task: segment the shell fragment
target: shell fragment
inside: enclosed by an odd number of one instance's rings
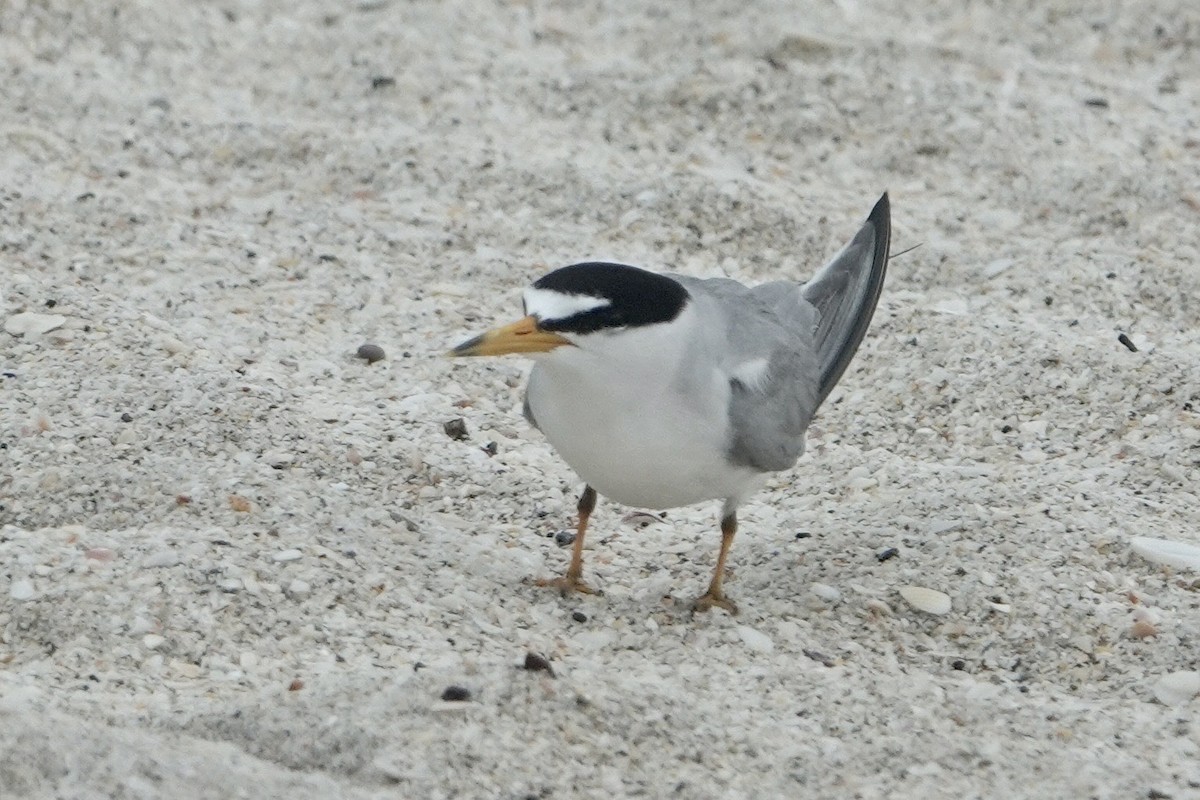
[[[1144,537],[1134,537],[1131,541],[1131,546],[1134,552],[1150,561],[1179,569],[1188,569],[1200,571],[1200,546],[1169,540]]]
[[[1179,706],[1187,703],[1200,692],[1200,671],[1177,671],[1162,676],[1152,687],[1152,691],[1156,699],[1161,703],[1168,706]]]
[[[952,606],[950,596],[939,591],[925,587],[917,586],[904,586],[899,589],[900,596],[913,608],[934,615],[943,615],[949,612]]]

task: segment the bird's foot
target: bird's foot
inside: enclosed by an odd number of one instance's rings
[[[708,611],[714,607],[722,608],[732,616],[738,615],[738,607],[732,600],[725,596],[723,592],[714,592],[711,590],[704,595],[700,597],[693,603],[692,610],[694,613]]]
[[[573,592],[591,595],[597,594],[596,590],[591,587],[583,581],[581,577],[577,576],[566,575],[561,577],[541,579],[537,580],[535,584],[540,587],[549,587],[559,590],[562,595],[566,596]]]

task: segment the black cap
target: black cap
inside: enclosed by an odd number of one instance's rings
[[[584,334],[602,330],[645,326],[672,321],[679,315],[689,299],[688,291],[678,282],[668,277],[627,265],[602,262],[586,262],[563,267],[544,276],[533,284],[533,288],[573,296],[591,297],[606,301],[603,305],[576,313],[561,319],[540,319],[539,326],[545,330]]]

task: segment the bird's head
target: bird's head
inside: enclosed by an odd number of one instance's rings
[[[561,268],[545,275],[524,291],[523,300],[525,316],[513,323],[489,331],[464,342],[449,352],[450,356],[479,356],[518,353],[536,356],[564,347],[588,348],[623,331],[641,329],[675,320],[687,305],[689,294],[680,283],[668,277],[627,265],[599,262],[587,262]]]

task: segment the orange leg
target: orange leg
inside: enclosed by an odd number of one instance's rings
[[[722,541],[715,570],[707,592],[695,601],[693,611],[706,611],[714,607],[719,607],[724,609],[732,615],[736,615],[738,611],[736,604],[725,596],[722,587],[727,557],[737,530],[736,511],[729,511],[721,520]]]
[[[596,592],[582,580],[584,539],[589,520],[597,501],[597,494],[592,487],[586,485],[577,505],[578,519],[576,535],[574,540],[571,561],[565,576],[559,578],[538,580],[536,585],[557,588],[565,595],[572,591],[576,591],[587,594],[592,594]]]

